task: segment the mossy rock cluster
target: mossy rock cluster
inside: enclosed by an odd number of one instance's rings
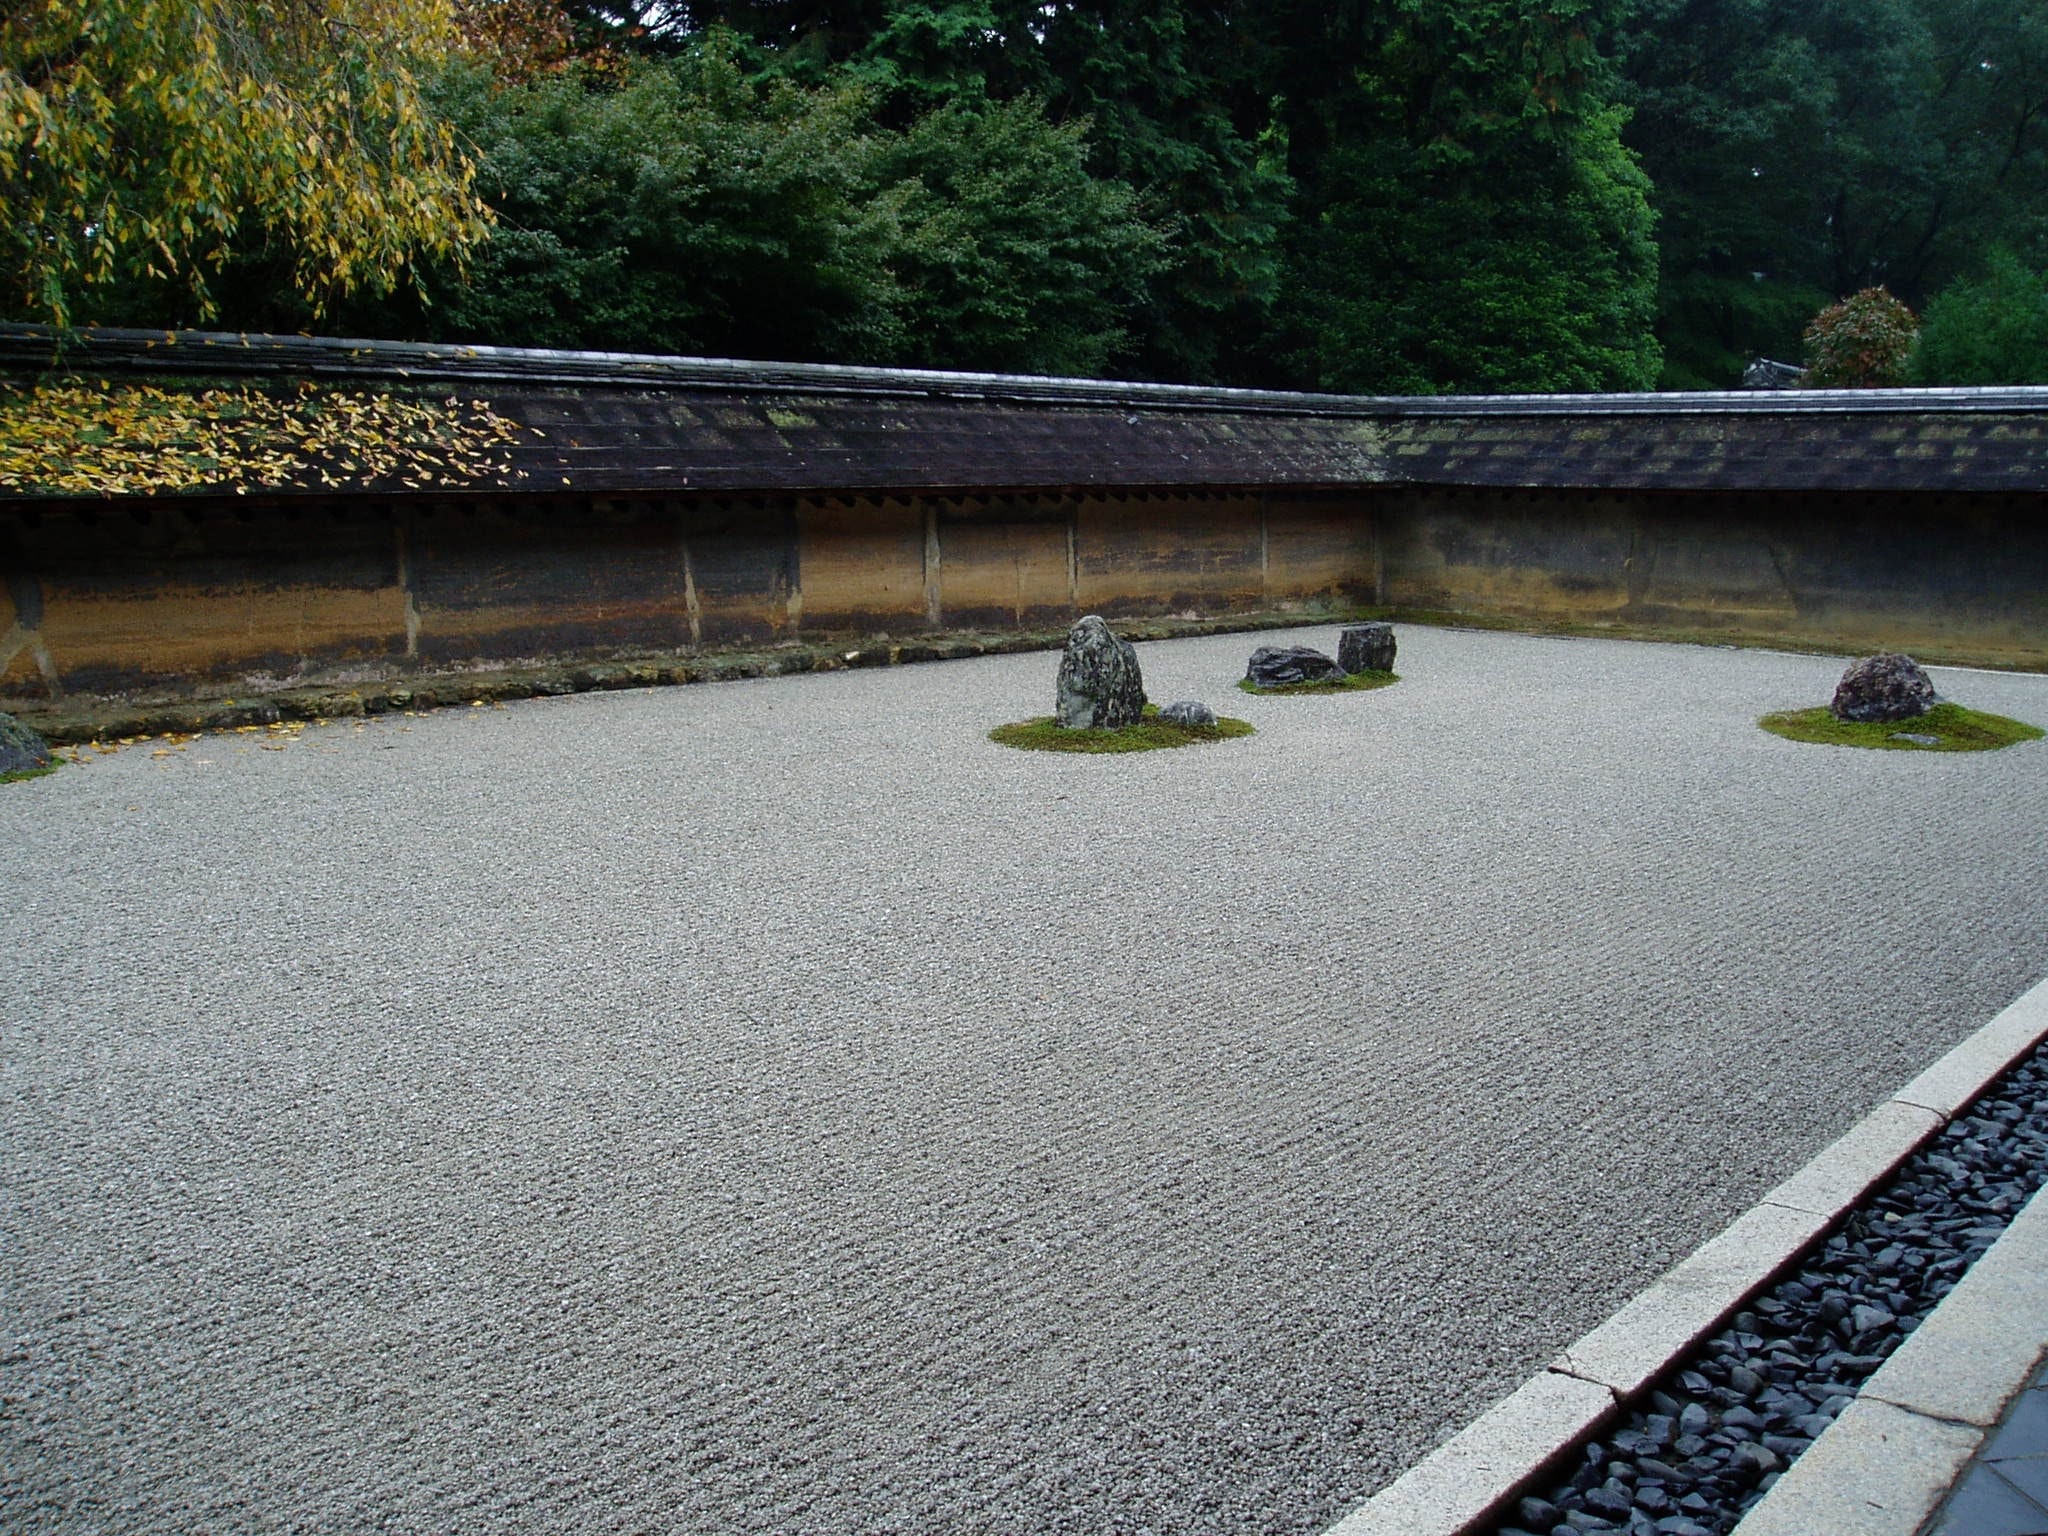
[[[1176,748],[1252,735],[1255,728],[1245,720],[1219,716],[1214,726],[1183,725],[1161,718],[1157,705],[1146,704],[1141,719],[1127,726],[1106,729],[1061,727],[1054,716],[1044,716],[997,727],[989,732],[990,741],[1019,749],[1076,753],[1124,753]]]
[[[2020,721],[1946,702],[1935,705],[1925,713],[1901,720],[1861,722],[1842,720],[1826,706],[1767,714],[1757,722],[1764,730],[1793,741],[1884,750],[1955,752],[1992,750],[2044,737],[2043,729]]]
[[[0,783],[8,783],[41,776],[55,770],[58,762],[40,736],[7,714],[0,712]]]
[[[1248,678],[1240,679],[1236,685],[1241,691],[1259,696],[1318,694],[1332,694],[1373,690],[1386,687],[1400,680],[1400,674],[1390,671],[1367,670],[1335,678],[1261,687]]]

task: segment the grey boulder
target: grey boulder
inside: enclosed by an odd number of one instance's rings
[[[47,744],[35,733],[8,714],[0,713],[0,775],[29,771],[47,766],[51,757]]]
[[[1880,653],[1855,661],[1843,674],[1830,706],[1834,716],[1846,721],[1861,722],[1905,720],[1923,715],[1939,700],[1929,677],[1910,657],[1897,653]]]
[[[1163,721],[1187,728],[1214,728],[1217,724],[1217,717],[1210,707],[1198,701],[1187,700],[1171,703],[1161,708],[1159,718]]]
[[[1141,716],[1145,698],[1140,668],[1133,646],[1113,634],[1102,617],[1090,615],[1077,620],[1070,632],[1058,672],[1056,715],[1059,726],[1075,729],[1113,729],[1135,723]]]
[[[1393,669],[1397,646],[1392,624],[1382,622],[1368,622],[1344,627],[1340,632],[1337,658],[1338,664],[1348,675],[1369,671],[1385,672]]]
[[[1304,646],[1258,647],[1248,662],[1246,677],[1256,688],[1269,688],[1298,683],[1341,680],[1346,674],[1344,668],[1326,654]]]

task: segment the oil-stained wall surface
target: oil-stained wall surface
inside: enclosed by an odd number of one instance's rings
[[[0,706],[78,694],[120,694],[379,675],[402,668],[657,652],[836,635],[1057,627],[1086,610],[1127,617],[1287,608],[1347,609],[1372,601],[1373,512],[1356,493],[1115,492],[1091,496],[514,498],[167,501],[121,505],[54,503],[1,513]]]
[[[2048,496],[1905,493],[1630,493],[1557,490],[1375,488],[1348,492],[1152,491],[1032,495],[592,498],[185,500],[119,505],[68,503],[0,513],[0,709],[80,694],[167,693],[386,674],[421,667],[660,652],[831,636],[1054,628],[1089,610],[1125,618],[1285,609],[1332,612],[1369,608],[1476,620],[1762,642],[1843,652],[1897,647],[1938,659],[2048,668]]]
[[[1409,490],[1389,495],[1380,515],[1381,601],[1396,607],[1547,626],[1609,627],[1848,652],[1895,649],[1988,665],[2048,667],[2048,497],[1877,492],[1615,494],[1540,490]]]

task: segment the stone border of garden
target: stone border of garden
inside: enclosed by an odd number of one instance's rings
[[[2039,1349],[2016,1349],[2013,1339],[2048,1341],[2048,1194],[2037,1193],[1992,1247],[1964,1275],[1941,1305],[1865,1383],[1857,1398],[1744,1517],[1733,1536],[1915,1536],[2039,1364]]]
[[[1324,1536],[1466,1536],[1485,1525],[1693,1347],[1719,1327],[2011,1067],[2048,1038],[2048,981],[2038,984],[1898,1092],[1722,1232],[1566,1350],[1551,1365],[1332,1527]]]

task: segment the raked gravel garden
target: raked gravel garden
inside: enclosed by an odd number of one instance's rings
[[[1401,627],[1398,687],[1268,698],[1234,688],[1255,643],[1330,644],[1331,629],[1140,644],[1151,697],[1208,700],[1256,729],[1191,750],[1101,755],[1009,751],[988,730],[1051,709],[1056,652],[576,697],[136,745],[0,789],[0,841],[14,865],[0,946],[0,1524],[11,1532],[293,1531],[1259,1533],[1312,1536],[1521,1381],[2048,971],[2048,743],[1980,753],[1863,752],[1778,738],[1757,717],[1827,701],[1841,658]],[[1931,669],[1942,694],[1977,709],[2048,724],[2048,677]]]

